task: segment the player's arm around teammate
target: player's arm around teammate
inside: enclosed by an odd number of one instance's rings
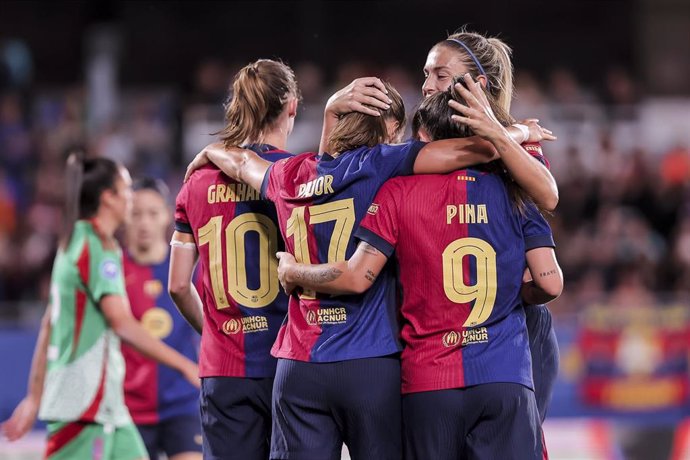
[[[283,252],[278,253],[279,263],[278,271],[281,284],[287,293],[292,293],[297,287],[334,295],[361,294],[371,287],[388,260],[387,256],[369,243],[360,242],[354,255],[348,261],[314,265],[298,263],[291,254]],[[556,299],[561,293],[563,286],[562,270],[557,262],[553,248],[541,247],[526,252],[527,263],[531,273],[538,273],[537,279],[524,283],[521,292],[524,301],[531,304],[546,303]]]
[[[500,130],[494,129],[483,138],[478,136],[459,139],[446,139],[428,143],[422,147],[414,163],[413,172],[417,174],[438,174],[447,173],[473,164],[486,163],[499,157],[520,158],[524,156],[524,150],[512,137],[506,128],[499,125]],[[197,155],[187,168],[185,179],[187,181],[193,172],[211,162],[233,179],[243,182],[259,190],[271,163],[262,159],[249,149],[229,148],[219,142],[209,145]],[[496,122],[486,98],[474,97],[468,100],[468,104],[476,114],[484,114],[474,122],[476,127],[482,127]],[[546,139],[551,135],[536,127],[532,135],[535,141]],[[473,92],[481,93],[480,88],[474,87]],[[483,147],[488,140],[489,150]]]

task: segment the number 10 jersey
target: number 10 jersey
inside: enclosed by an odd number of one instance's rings
[[[278,281],[276,252],[282,248],[282,241],[279,235],[275,207],[268,201],[261,199],[259,192],[246,185],[232,180],[214,166],[207,166],[195,172],[179,192],[176,202],[175,227],[177,231],[193,235],[198,248],[202,269],[202,286],[200,295],[204,308],[204,320],[199,359],[200,377],[239,377],[262,378],[275,376],[276,360],[269,353],[287,311],[287,297],[281,289]],[[251,145],[251,149],[268,161],[275,161],[292,156],[267,145]]]

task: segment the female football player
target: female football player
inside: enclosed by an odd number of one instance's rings
[[[200,375],[202,379],[201,409],[204,457],[210,459],[264,460],[268,458],[271,429],[271,394],[277,361],[269,353],[287,310],[287,296],[278,288],[276,249],[282,247],[275,208],[270,202],[261,200],[257,191],[232,179],[215,167],[206,167],[196,173],[182,188],[177,197],[169,283],[170,294],[181,312],[197,330],[203,329],[200,356]],[[292,156],[284,150],[297,112],[299,94],[293,70],[281,62],[262,59],[243,67],[234,79],[232,98],[226,108],[226,125],[220,134],[225,146],[245,145],[269,164]],[[202,261],[203,288],[200,297],[191,281],[197,255]]]
[[[86,460],[98,456],[105,459],[134,459],[147,458],[145,447],[125,405],[123,387],[125,368],[120,348],[120,338],[143,354],[179,371],[191,384],[198,385],[198,370],[196,364],[149,334],[132,315],[125,289],[121,250],[113,234],[126,220],[130,212],[132,193],[129,172],[122,166],[106,158],[86,159],[81,152],[70,155],[67,168],[66,212],[60,245],[53,268],[50,302],[42,326],[32,365],[28,394],[2,428],[9,439],[17,439],[31,428],[37,415],[48,423],[48,439],[45,458]]]

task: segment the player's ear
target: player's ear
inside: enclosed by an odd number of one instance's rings
[[[100,198],[99,206],[105,206],[107,207],[112,205],[115,197],[116,192],[110,189],[106,189],[101,193]]]
[[[481,86],[483,90],[486,90],[488,82],[488,79],[483,75],[479,75],[476,77],[476,81],[480,82]]]
[[[290,118],[292,118],[296,117],[298,106],[298,99],[296,98],[291,98],[288,102],[287,104],[288,114]]]

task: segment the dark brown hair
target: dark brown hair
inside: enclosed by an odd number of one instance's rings
[[[60,246],[64,248],[69,244],[74,230],[75,222],[79,219],[87,219],[93,217],[97,212],[100,205],[100,198],[102,193],[107,190],[116,190],[116,181],[122,166],[110,159],[104,158],[85,158],[85,152],[81,149],[75,149],[68,155],[65,177],[66,184],[65,205],[65,213],[63,217],[63,228],[60,240]]]
[[[282,112],[290,96],[300,98],[294,73],[291,68],[282,62],[266,59],[260,59],[242,68],[235,76],[232,87],[232,97],[225,107],[225,127],[219,132],[220,138],[226,147],[240,146],[244,143],[258,143],[265,132],[277,119]]]
[[[466,87],[463,77],[456,77],[448,90],[436,93],[424,100],[414,114],[412,122],[413,137],[419,138],[419,133],[422,128],[432,141],[444,139],[469,137],[475,134],[468,125],[458,123],[452,120],[451,116],[457,113],[449,105],[449,100],[455,100],[466,106],[465,101],[455,88],[455,83],[460,83]],[[511,178],[502,161],[496,160],[482,167],[490,172],[495,173],[502,177],[507,187],[511,200],[517,209],[524,215],[527,205],[533,201],[525,191]],[[498,104],[493,97],[488,96],[489,103],[496,117],[503,126],[510,126],[511,118]]]
[[[388,110],[382,111],[374,107],[369,107],[380,112],[382,116],[374,116],[356,112],[352,112],[341,116],[328,139],[328,151],[332,156],[364,146],[372,147],[379,144],[388,142],[389,138],[385,120],[394,120],[397,124],[395,135],[399,134],[405,127],[406,117],[404,105],[402,98],[396,89],[390,83],[383,81],[384,85],[388,91],[388,97],[393,101]]]

